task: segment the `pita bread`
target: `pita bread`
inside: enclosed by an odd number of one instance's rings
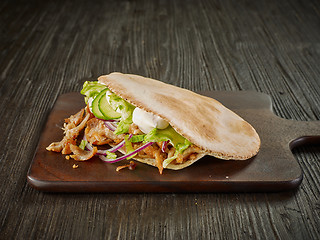
[[[197,94],[191,91],[161,82],[157,80],[136,75],[119,73],[115,72],[108,75],[100,76],[97,80],[106,85],[113,92],[135,106],[159,116],[169,122],[170,124],[177,132],[202,149],[206,155],[211,155],[217,158],[228,160],[245,160],[254,156],[258,153],[260,146],[260,139],[257,133],[253,127],[239,116],[225,107],[219,102],[211,98]],[[141,159],[141,161],[154,165],[149,161]],[[200,154],[195,161],[204,156]]]

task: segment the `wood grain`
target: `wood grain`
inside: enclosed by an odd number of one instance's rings
[[[285,118],[299,120],[320,120],[320,114],[320,3],[314,0],[306,1],[212,1],[208,0],[166,1],[11,1],[5,0],[0,3],[0,122],[1,135],[0,142],[0,239],[217,239],[320,239],[319,162],[320,154],[317,146],[300,147],[293,152],[304,173],[304,179],[298,191],[272,194],[44,194],[33,189],[26,183],[26,175],[38,142],[41,130],[57,97],[63,93],[80,90],[84,80],[93,79],[102,74],[118,71],[144,75],[193,90],[253,90],[271,95],[275,114]]]

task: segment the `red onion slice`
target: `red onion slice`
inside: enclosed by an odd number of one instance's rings
[[[105,121],[104,123],[107,128],[112,131],[115,131],[116,129],[116,127],[110,122]]]
[[[103,121],[105,125],[109,130],[114,131],[115,131],[120,120],[114,119],[107,120],[98,118],[96,119]]]
[[[161,148],[162,152],[165,152],[167,146],[169,142],[169,140],[168,140],[164,142],[163,141]]]
[[[84,133],[83,140],[87,142],[85,146],[86,149],[90,151],[94,150],[93,149],[93,148],[89,142],[87,140],[85,135]]]
[[[125,142],[125,140],[121,141],[120,143],[113,147],[109,149],[105,150],[99,150],[97,151],[97,155],[107,155],[106,153],[107,151],[113,153],[117,151],[119,149],[124,146]],[[129,141],[133,135],[131,133],[128,138]]]
[[[106,157],[106,153],[107,151],[113,153],[115,152],[123,146],[124,146],[125,142],[125,139],[118,144],[112,148],[111,148],[107,150],[98,150],[96,154],[97,155],[98,155],[101,160],[105,162],[112,163],[118,162],[134,155],[140,151],[152,145],[155,142],[149,142],[138,148],[132,152],[124,155],[115,159],[109,159]],[[87,142],[86,147],[87,149],[91,151],[93,149],[90,143],[88,142]],[[134,135],[130,134],[128,138],[128,140]],[[86,138],[84,134],[83,140],[87,141]]]
[[[119,149],[124,146],[125,142],[125,140],[121,141],[120,143],[113,147],[107,150],[99,150],[97,151],[97,155],[106,155],[106,153],[107,151],[113,153],[117,151]]]
[[[140,147],[134,151],[128,154],[122,156],[115,159],[109,159],[102,155],[99,156],[100,159],[105,162],[112,163],[118,162],[134,155],[140,151],[144,149],[153,144],[153,142],[150,142]]]

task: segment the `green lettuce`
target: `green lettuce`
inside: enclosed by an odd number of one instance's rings
[[[79,149],[80,147],[83,151],[85,149],[86,145],[88,142],[85,140],[81,140],[81,142],[79,146]]]
[[[120,97],[113,93],[109,95],[109,102],[111,107],[116,111],[121,113],[121,119],[118,125],[118,126],[114,132],[117,135],[121,134],[126,133],[129,131],[129,128],[132,123],[132,115],[135,108],[136,107],[132,105]]]
[[[129,141],[133,143],[142,142],[144,141],[145,134],[140,134],[142,135],[133,135],[130,139]]]
[[[84,81],[83,87],[80,93],[86,96],[85,98],[85,102],[87,105],[88,100],[91,96],[93,98],[95,97],[103,90],[107,88],[106,85],[104,85],[97,82],[99,81],[86,81],[85,83]]]
[[[163,165],[164,168],[168,165],[175,159],[177,158],[180,153],[182,154],[184,150],[186,150],[191,144],[192,143],[178,133],[169,125],[166,129],[159,129],[155,128],[148,133],[144,138],[144,142],[157,142],[168,141],[174,146],[176,150],[175,154],[171,157],[164,160]]]
[[[116,159],[117,157],[118,156],[114,153],[107,151],[106,150],[106,155],[107,159]]]
[[[131,153],[135,151],[129,139],[129,135],[126,135],[125,138],[125,142],[126,154],[127,154]],[[134,157],[135,156],[137,155],[135,154],[127,158],[128,160]]]

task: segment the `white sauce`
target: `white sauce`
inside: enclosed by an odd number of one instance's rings
[[[112,95],[111,91],[107,90],[106,93],[106,97],[109,104],[110,104],[110,95]]]
[[[142,132],[147,134],[150,131],[155,128],[162,129],[164,129],[168,127],[169,125],[169,123],[160,117],[147,112],[137,107],[136,107],[133,112],[133,118],[132,116],[133,123],[134,123],[139,127]]]

